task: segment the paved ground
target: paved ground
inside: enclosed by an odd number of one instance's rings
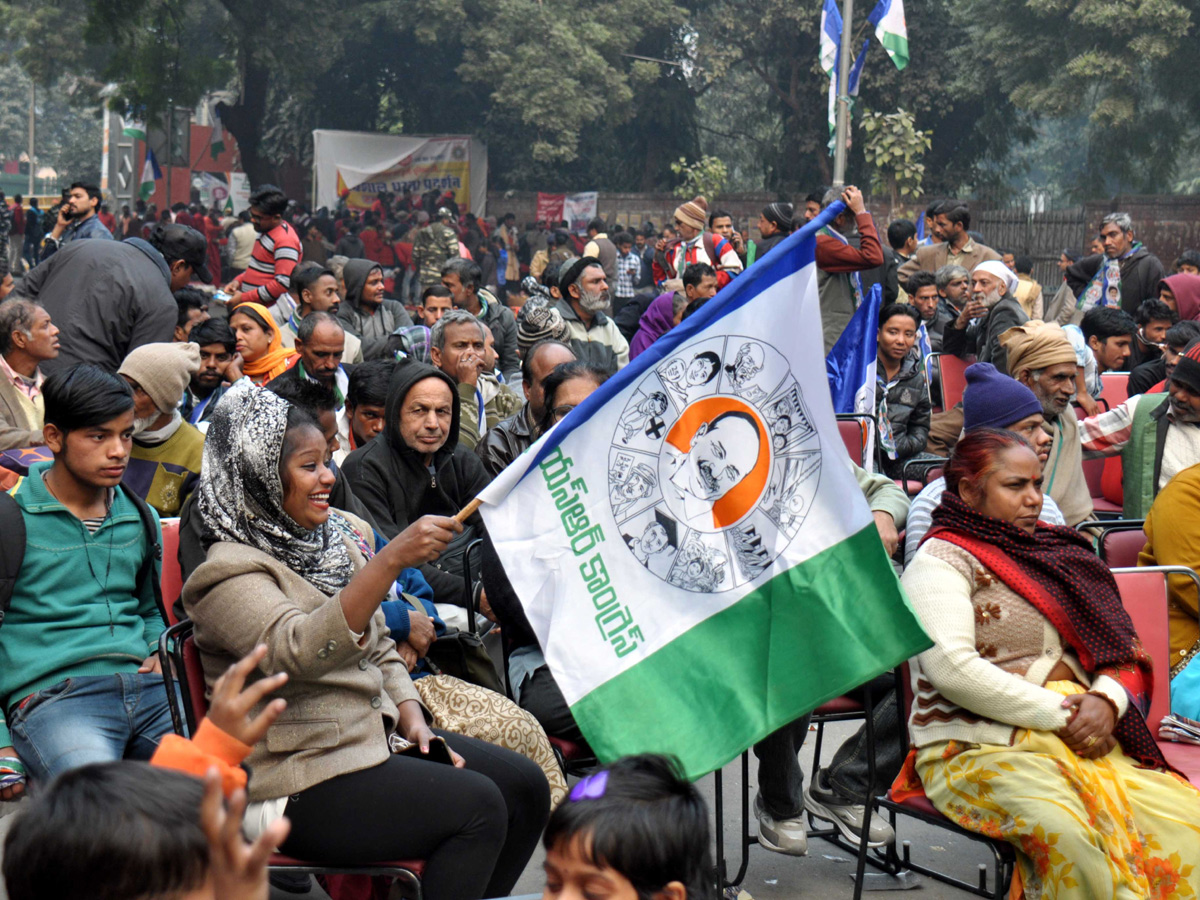
[[[852,898],[854,858],[826,841],[812,840],[807,857],[797,858],[773,853],[756,846],[751,847],[747,872],[741,886],[744,895],[755,900],[793,900],[797,898]],[[980,863],[990,863],[990,853],[986,848],[945,831],[901,820],[899,840],[910,840],[912,858],[961,878],[976,881]],[[729,868],[735,871],[740,862],[738,836],[740,827],[741,765],[739,759],[723,770],[725,805],[724,813],[727,856],[732,857]],[[909,896],[916,900],[958,900],[969,897],[969,893],[917,875],[919,884]],[[542,856],[540,852],[531,860],[514,894],[540,894],[542,887],[541,868]],[[855,723],[836,723],[827,727],[824,752],[826,760],[847,736],[855,732]],[[700,788],[710,807],[714,810],[714,778],[710,776],[700,781]],[[812,744],[810,739],[801,754],[801,763],[806,774],[812,771]],[[750,799],[757,787],[756,762],[751,754],[750,767]],[[890,893],[895,895],[895,882],[889,882]],[[751,812],[751,830],[755,823]]]
[[[751,848],[746,876],[742,882],[743,900],[793,900],[797,898],[846,898],[852,897],[854,861],[850,855],[825,841],[812,840],[807,857],[795,858],[769,852],[756,846]],[[980,863],[991,862],[987,849],[942,830],[907,823],[902,820],[900,840],[910,840],[913,859],[925,861],[960,878],[976,880]],[[740,827],[741,766],[738,760],[726,767],[724,773],[726,854],[732,857],[729,867],[735,871],[741,859],[737,837]],[[957,900],[971,895],[924,877],[911,896],[916,900]],[[541,850],[534,856],[514,891],[515,895],[541,895],[543,883]],[[840,723],[828,727],[826,739],[827,755],[854,731],[854,723]],[[0,842],[11,821],[8,815],[17,804],[0,804]],[[714,808],[714,779],[710,776],[701,781],[700,786],[710,808]],[[800,756],[805,773],[812,771],[811,749],[813,742],[809,741]],[[752,757],[750,771],[750,789],[756,790],[756,766]],[[8,899],[0,884],[0,900]],[[896,887],[891,883],[878,887]]]

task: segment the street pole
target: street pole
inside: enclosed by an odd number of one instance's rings
[[[36,85],[31,76],[30,91],[30,101],[28,117],[28,145],[29,171],[28,192],[30,197],[35,196],[35,162],[34,158],[35,140],[35,116],[36,94]]]
[[[172,185],[174,122],[174,106],[172,100],[168,106],[167,130],[166,128],[167,144],[166,197],[164,209],[170,209],[172,202],[172,196],[171,191]]]
[[[845,184],[845,176],[848,138],[849,134],[849,73],[852,63],[852,40],[853,0],[843,0],[843,20],[838,69],[837,98],[835,137],[835,153],[833,183],[833,188],[840,192]]]

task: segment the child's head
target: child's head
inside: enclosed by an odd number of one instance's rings
[[[676,761],[657,755],[647,754],[623,758],[578,783],[551,817],[544,835],[546,883],[543,899],[601,897],[607,900],[702,900],[713,895],[708,810],[696,789],[680,775]]]
[[[8,834],[4,844],[3,873],[10,900],[174,900],[190,900],[212,895],[209,883],[209,845],[199,819],[204,783],[187,775],[141,763],[126,761],[88,765],[66,772],[25,803]]]

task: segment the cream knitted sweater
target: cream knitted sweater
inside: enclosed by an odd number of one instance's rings
[[[1122,716],[1128,708],[1128,696],[1119,682],[1103,674],[1092,682],[1055,627],[1030,603],[1006,586],[975,557],[954,544],[936,539],[926,541],[903,575],[902,584],[934,646],[910,662],[914,699],[909,725],[914,746],[921,747],[948,739],[981,744],[1011,744],[1018,728],[1056,732],[1066,724],[1069,712],[1062,707],[1063,696],[1042,686],[1058,661],[1070,666],[1080,684],[1113,700]]]

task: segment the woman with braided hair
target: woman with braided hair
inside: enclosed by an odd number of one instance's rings
[[[1200,884],[1199,792],[1169,768],[1146,725],[1152,666],[1124,609],[1111,573],[1077,530],[1041,523],[1042,475],[1039,460],[1023,438],[1005,430],[979,429],[963,437],[945,469],[946,491],[932,518],[933,525],[902,581],[934,645],[911,663],[914,700],[909,726],[914,749],[892,791],[895,797],[922,790],[937,809],[968,830],[1011,842],[1018,851],[1017,875],[1027,897],[1063,898],[1192,896]]]

